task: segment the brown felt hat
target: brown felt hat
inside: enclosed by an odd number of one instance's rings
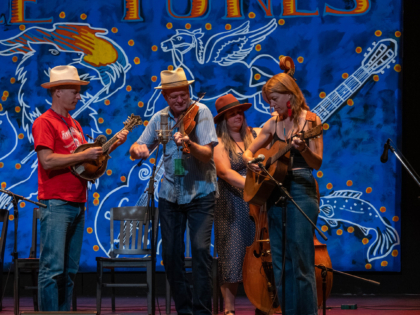
[[[249,109],[252,105],[251,103],[246,103],[240,104],[240,103],[232,94],[229,94],[222,96],[217,99],[215,105],[216,106],[217,114],[214,118],[214,123],[218,123],[226,112],[234,108],[238,108],[239,107],[243,109],[245,111]]]

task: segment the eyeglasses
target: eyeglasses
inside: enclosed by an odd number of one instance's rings
[[[189,94],[187,93],[183,94],[181,94],[173,97],[169,95],[167,95],[168,99],[172,101],[174,101],[178,99],[178,97],[181,97],[183,99],[187,99],[189,98]]]

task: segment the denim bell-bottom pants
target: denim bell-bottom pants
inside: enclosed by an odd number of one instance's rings
[[[212,294],[212,286],[211,271],[212,257],[210,254],[211,234],[213,225],[215,202],[215,193],[211,193],[203,198],[194,199],[188,204],[179,205],[168,201],[162,198],[159,199],[159,206],[162,241],[162,258],[176,308],[177,314],[212,315],[212,310],[211,300]],[[184,236],[187,220],[190,232],[192,260],[193,284],[193,295],[186,277],[185,264],[185,249]]]
[[[286,315],[314,315],[318,313],[317,308],[317,297],[314,261],[314,243],[313,241],[314,229],[306,219],[292,203],[288,201],[286,206],[287,210],[286,244],[285,285]],[[289,172],[283,184],[288,190],[296,202],[311,220],[316,224],[319,210],[315,183],[311,169],[299,169]],[[268,201],[268,205],[269,231],[274,273],[279,300],[282,305],[282,290],[281,283],[282,263],[282,227],[283,223],[282,214],[282,208],[273,203],[281,196],[277,188],[273,192]]]
[[[46,204],[48,208],[40,208],[41,212],[40,229],[40,267],[38,281],[38,301],[40,311],[70,311],[75,276],[78,270],[83,238],[84,222],[84,203],[77,203],[54,199],[49,200],[40,200],[40,202]]]

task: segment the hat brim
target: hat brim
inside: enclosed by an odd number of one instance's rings
[[[235,106],[229,108],[217,114],[214,118],[214,123],[218,123],[221,119],[225,113],[233,109],[240,107],[245,111],[249,109],[252,105],[251,103],[242,103],[244,104],[239,104]]]
[[[190,80],[189,79],[188,84],[183,83],[179,84],[175,83],[169,83],[164,85],[166,86],[160,86],[153,88],[155,89],[164,90],[168,89],[172,89],[180,87],[188,86],[192,84],[196,80]]]
[[[57,81],[49,82],[41,84],[41,87],[48,89],[56,86],[65,85],[86,85],[90,83],[91,82],[79,80],[59,80]]]

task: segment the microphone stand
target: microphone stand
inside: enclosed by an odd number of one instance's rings
[[[12,201],[14,210],[14,249],[12,254],[14,261],[18,259],[17,242],[18,221],[18,203],[21,199],[22,200],[29,202],[41,207],[46,208],[48,207],[46,205],[39,202],[36,202],[19,195],[13,193],[7,190],[0,189],[0,192],[8,195],[12,197]]]
[[[322,270],[321,273],[322,278],[323,282],[322,282],[323,302],[323,315],[326,315],[326,292],[327,280],[326,282],[328,272],[340,274],[350,277],[376,285],[380,285],[380,283],[375,281],[363,278],[346,273],[329,268],[323,265],[319,265],[315,264],[315,268],[316,267]]]
[[[159,145],[162,143],[163,139],[162,131],[158,131],[158,142],[154,146],[152,153],[156,150],[155,160],[153,164],[152,173],[149,179],[148,192],[148,197],[147,210],[145,216],[144,224],[151,221],[152,226],[151,231],[151,246],[152,274],[152,280],[151,278],[152,287],[151,298],[152,302],[151,307],[152,311],[151,315],[155,315],[156,308],[155,305],[156,288],[155,285],[156,261],[155,230],[155,208],[156,210],[154,194],[155,196],[155,185],[154,187],[156,172],[156,166],[159,153]],[[139,167],[143,160],[141,160],[138,165]]]
[[[392,153],[394,153],[394,154],[411,176],[420,188],[420,183],[419,176],[415,171],[408,161],[406,164],[404,160],[406,160],[404,156],[400,153],[402,157],[399,156],[399,152],[397,152],[389,143],[389,148]]]
[[[264,166],[262,162],[258,163],[259,168],[263,170],[268,176],[277,186],[282,194],[282,195],[276,203],[282,207],[282,222],[283,220],[282,231],[283,236],[282,239],[282,297],[282,301],[281,306],[283,315],[287,314],[286,313],[286,308],[285,289],[286,285],[285,278],[286,247],[286,238],[287,216],[287,200],[290,200],[306,219],[318,232],[325,241],[329,239],[325,236],[322,232],[311,220],[303,211],[299,206],[294,200],[287,190],[281,183],[274,179]]]

